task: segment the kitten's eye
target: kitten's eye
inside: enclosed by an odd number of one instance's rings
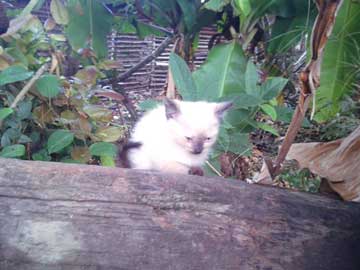
[[[207,141],[211,140],[211,137],[207,137],[206,139]]]
[[[187,141],[191,141],[193,139],[190,137],[185,136],[185,137]]]

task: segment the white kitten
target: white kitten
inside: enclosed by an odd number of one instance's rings
[[[131,168],[153,170],[177,173],[188,174],[192,168],[202,166],[206,160],[210,150],[216,141],[222,117],[227,109],[231,107],[232,103],[228,102],[219,103],[199,102],[186,102],[182,101],[165,99],[164,105],[161,105],[145,114],[135,126],[130,142],[133,146],[128,147],[127,158]]]

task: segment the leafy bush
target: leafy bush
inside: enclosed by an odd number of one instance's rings
[[[114,166],[114,158],[116,154],[116,147],[113,143],[124,136],[125,127],[112,124],[112,111],[97,105],[98,99],[95,94],[97,90],[95,86],[97,79],[105,76],[105,71],[118,66],[117,62],[106,60],[100,60],[104,53],[101,41],[94,39],[93,43],[98,45],[94,47],[95,53],[91,53],[92,47],[89,47],[90,54],[79,55],[73,54],[72,58],[76,59],[74,76],[72,80],[60,75],[65,71],[67,57],[64,50],[68,50],[68,40],[61,34],[53,34],[46,31],[55,27],[55,22],[46,22],[44,27],[35,15],[21,15],[14,19],[16,23],[0,40],[0,156],[38,160],[86,163],[92,163],[99,159],[103,165]],[[71,24],[76,16],[71,14],[69,19],[67,11],[60,1],[52,1],[51,11],[56,23],[67,26],[67,34],[70,39],[70,44],[74,43],[74,36]],[[76,49],[83,48],[89,40],[78,40]],[[77,66],[81,62],[83,67],[76,72]],[[82,19],[90,20],[92,16],[88,15]],[[84,2],[83,9],[88,8]]]
[[[315,193],[319,191],[321,181],[320,177],[316,176],[313,175],[310,171],[306,169],[301,169],[303,170],[288,170],[281,173],[277,178],[277,180],[283,183],[285,183],[285,186],[288,187],[299,190],[307,192],[311,192]]]
[[[236,41],[230,43],[217,46],[210,51],[207,61],[197,70],[192,75],[183,59],[175,54],[170,55],[170,67],[178,90],[184,100],[192,101],[203,100],[217,102],[225,100],[232,100],[234,103],[234,108],[227,115],[219,135],[218,142],[210,158],[210,162],[215,164],[215,167],[218,167],[217,157],[222,153],[230,151],[238,155],[247,155],[251,153],[251,146],[248,138],[250,132],[257,128],[262,129],[278,136],[277,131],[272,127],[264,123],[256,121],[255,117],[258,112],[262,112],[273,120],[277,119],[276,104],[276,98],[287,83],[287,79],[276,77],[269,78],[261,83],[255,65],[245,57],[241,48]]]

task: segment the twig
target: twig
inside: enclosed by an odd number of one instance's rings
[[[22,99],[30,89],[33,85],[39,78],[48,68],[48,64],[44,64],[27,83],[16,97],[10,107],[12,109],[16,107],[18,102],[22,100]]]
[[[220,172],[208,161],[204,162],[207,164],[205,165],[208,165],[212,171],[218,175],[218,176],[222,177],[224,176],[220,173],[222,172]]]
[[[160,55],[168,46],[171,43],[179,36],[175,35],[174,36],[166,38],[155,51],[146,57],[138,63],[125,72],[119,75],[116,80],[119,82],[119,81],[123,81],[130,77],[133,73],[140,69]]]

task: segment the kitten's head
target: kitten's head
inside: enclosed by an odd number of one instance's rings
[[[174,141],[174,142],[193,155],[207,154],[216,141],[222,119],[226,111],[232,106],[231,102],[214,103],[204,102],[187,102],[175,100],[165,99],[164,106],[165,104],[165,112],[168,123],[169,131]]]

